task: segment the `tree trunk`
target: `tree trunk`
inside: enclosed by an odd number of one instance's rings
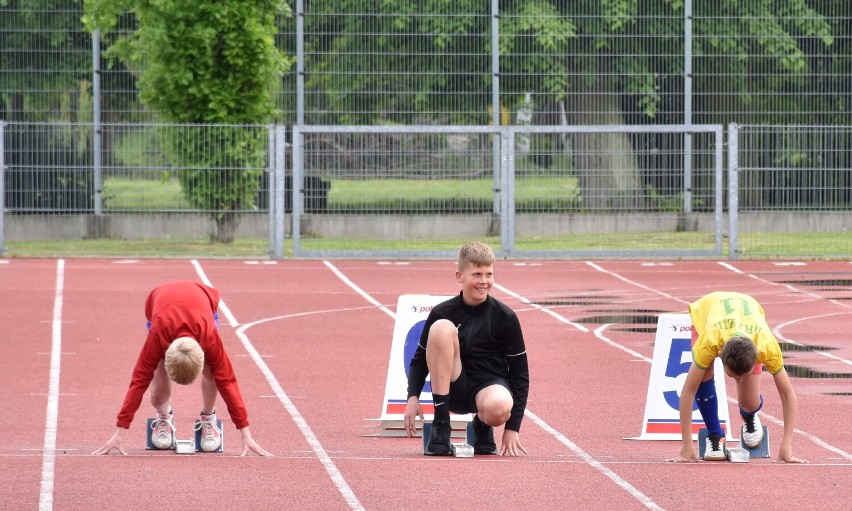
[[[240,215],[236,212],[226,212],[216,216],[216,223],[217,229],[216,238],[218,242],[225,244],[229,244],[233,243],[238,226],[240,222]]]
[[[575,135],[573,147],[575,154],[583,207],[590,211],[613,211],[642,209],[646,204],[639,167],[629,133],[583,133]],[[599,82],[596,90],[587,85],[582,77],[574,81],[568,100],[569,108],[569,123],[573,125],[616,125],[625,124],[617,93],[610,91]]]

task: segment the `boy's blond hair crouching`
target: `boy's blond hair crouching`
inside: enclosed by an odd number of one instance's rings
[[[198,376],[202,371],[204,363],[204,353],[197,341],[188,337],[181,337],[172,342],[166,352],[164,364],[168,375],[171,380],[178,384],[185,385],[191,384]]]

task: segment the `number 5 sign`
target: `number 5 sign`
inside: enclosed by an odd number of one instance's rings
[[[632,439],[643,440],[681,440],[679,413],[680,393],[692,362],[691,349],[691,322],[688,314],[661,314],[658,319],[651,371],[649,380],[642,432],[640,436]],[[720,361],[717,357],[714,363],[715,384],[719,407],[719,419],[730,440],[729,416],[724,372]],[[696,407],[693,403],[692,427],[693,439],[697,438],[698,430],[705,425]]]

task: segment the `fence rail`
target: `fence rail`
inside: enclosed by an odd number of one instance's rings
[[[0,249],[5,253],[8,242],[109,239],[132,240],[210,240],[224,246],[236,240],[261,240],[252,256],[284,258],[287,239],[294,257],[451,257],[459,241],[486,237],[502,257],[848,257],[852,250],[852,177],[848,161],[852,130],[834,127],[727,126],[727,160],[724,128],[720,125],[666,126],[295,126],[125,125],[105,125],[100,168],[94,166],[92,125],[65,123],[0,123]]]

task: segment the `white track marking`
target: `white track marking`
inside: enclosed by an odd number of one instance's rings
[[[652,363],[652,359],[645,356],[612,340],[602,334],[611,324],[602,325],[594,331],[595,336],[602,341],[633,356],[637,359],[645,362]]]
[[[374,305],[394,319],[396,318],[395,313],[376,300],[371,296],[365,292],[344,275],[332,264],[328,261],[324,261],[325,266],[329,268],[336,275],[348,286],[370,303]]]
[[[244,331],[247,325],[237,328],[239,324],[234,315],[222,300],[219,305],[219,309],[227,319],[232,327],[236,327],[236,334],[243,346],[265,378],[276,396],[288,412],[307,441],[316,456],[329,475],[332,481],[351,509],[360,511],[365,509],[356,496],[304,418],[285,392],[272,371],[259,354]],[[198,262],[194,259],[192,263],[202,281],[209,286],[213,286]]]
[[[778,325],[773,330],[774,334],[779,338],[791,344],[802,346],[806,346],[785,336],[781,333],[783,328],[789,325],[800,322],[815,319],[832,316],[850,314],[849,312],[839,312],[837,313],[832,313],[795,319]],[[814,352],[820,355],[848,365],[852,365],[852,361],[838,356],[831,353],[819,350],[815,350]]]
[[[663,292],[635,282],[614,272],[609,271],[594,263],[587,262],[588,265],[603,273],[627,283],[666,297],[670,298],[682,303],[690,303],[686,301]],[[852,460],[852,455],[827,443],[819,438],[809,433],[799,429],[795,429],[794,431],[821,447],[836,453],[846,459]],[[783,421],[764,412],[763,411],[761,416],[778,425],[783,425]],[[737,273],[745,275],[743,272],[725,263],[719,263]],[[748,276],[757,280],[764,281],[758,277],[749,274]],[[737,401],[728,395],[728,401],[736,403]],[[794,291],[801,292],[790,286],[784,286]],[[821,299],[819,296],[811,294],[811,296]],[[603,340],[602,332],[598,337]],[[614,341],[608,342],[615,345]],[[622,347],[619,349],[627,349]]]
[[[545,431],[549,433],[578,456],[587,464],[598,470],[640,502],[648,509],[660,510],[664,509],[639,490],[633,486],[620,476],[605,466],[574,443],[558,431],[553,428],[528,409],[527,409],[524,414]]]
[[[664,509],[624,479],[606,467],[592,456],[588,454],[566,437],[551,427],[528,408],[525,413],[533,422],[556,438],[559,442],[566,446],[581,458],[587,464],[605,475],[639,501],[647,508],[657,510]],[[547,308],[534,303],[518,294],[496,284],[494,286],[513,297],[538,309],[549,314],[563,323],[573,326],[583,332],[588,332],[587,328],[570,321]],[[369,295],[347,278],[333,265],[328,261],[323,262],[345,283],[368,301],[376,305],[393,319],[395,319],[395,314]]]
[[[45,426],[45,432],[43,448],[41,480],[39,498],[39,511],[48,511],[53,509],[53,498],[59,401],[59,390],[61,359],[62,312],[64,285],[64,260],[60,259],[57,262],[55,292],[52,325],[52,341],[50,371]]]
[[[582,332],[586,333],[590,330],[583,325],[573,322],[553,311],[553,310],[533,302],[519,295],[496,283],[493,286],[502,292],[509,295],[534,308],[548,314],[559,321],[573,327]]]

